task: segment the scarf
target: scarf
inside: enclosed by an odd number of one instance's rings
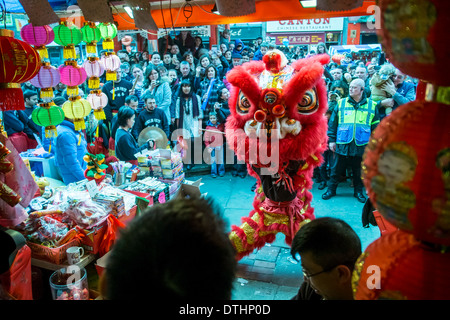
[[[191,92],[188,94],[181,93],[179,97],[180,101],[179,108],[179,129],[183,128],[183,123],[185,111],[186,106],[188,105],[188,101],[192,101],[192,115],[194,119],[198,117],[199,115],[199,110],[197,97]],[[184,99],[187,98],[185,97],[189,98],[188,100]]]

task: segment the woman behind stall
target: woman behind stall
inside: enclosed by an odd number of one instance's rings
[[[161,77],[157,69],[147,68],[144,77],[144,87],[147,89],[142,93],[142,97],[149,94],[155,97],[156,102],[156,106],[164,111],[167,117],[167,123],[171,123],[172,116],[170,112],[170,107],[172,99],[172,91],[169,84],[169,77]]]
[[[185,163],[187,164],[187,170],[190,169],[194,161],[193,147],[194,143],[199,143],[198,139],[201,138],[203,112],[200,105],[201,104],[201,100],[199,96],[193,92],[191,84],[189,80],[181,80],[180,88],[176,102],[175,109],[175,115],[177,131],[178,136],[182,135],[185,140],[190,142],[189,144],[189,148],[186,153]]]
[[[137,166],[138,164],[135,154],[147,149],[152,149],[154,146],[154,140],[149,140],[139,148],[136,140],[130,132],[131,128],[133,128],[135,120],[135,112],[131,107],[125,106],[120,109],[118,113],[118,117],[117,121],[119,126],[115,136],[115,153],[117,158],[121,161],[125,161],[133,164]]]
[[[135,90],[134,88],[134,94],[138,99],[138,105],[137,112],[139,113],[144,107],[144,102],[142,98],[142,95],[145,90],[144,81],[144,75],[143,68],[138,64],[136,64],[132,66],[132,71],[133,81],[132,79],[133,85],[136,80]]]

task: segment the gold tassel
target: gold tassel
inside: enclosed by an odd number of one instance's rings
[[[82,119],[74,119],[74,123],[75,131],[84,130],[86,128],[85,125],[84,119],[80,118]],[[80,134],[80,138],[79,145],[81,142],[81,136]]]
[[[94,117],[98,120],[105,120],[106,118],[105,113],[103,109],[104,108],[98,108],[100,109],[95,109],[94,112]]]
[[[117,76],[115,71],[106,71],[106,80],[108,81],[113,80],[113,81],[117,80]]]
[[[57,133],[56,126],[49,126],[45,127],[45,134],[46,138],[50,138],[57,137]]]
[[[97,126],[96,131],[96,136],[98,139],[99,133],[99,126]]]
[[[51,153],[51,141],[52,141],[50,138],[49,149],[48,153]]]
[[[87,44],[86,45],[86,52],[89,54],[93,54],[97,53],[96,43],[89,43]]]
[[[77,96],[79,92],[78,87],[79,86],[68,86],[67,89],[67,95],[70,96]]]
[[[73,45],[68,45],[70,46],[65,46],[63,50],[63,58],[66,59],[76,59],[76,53],[75,49]]]
[[[114,50],[114,41],[113,43],[112,39],[108,38],[103,40],[102,46],[104,50]]]
[[[89,77],[88,83],[88,87],[91,89],[95,89],[99,88],[100,84],[100,79],[97,77],[91,77],[90,79]]]
[[[112,96],[112,100],[115,100],[115,83],[113,80],[113,89]]]
[[[42,88],[40,92],[40,96],[42,99],[49,98],[53,98],[54,96],[53,90],[50,86],[49,88]]]
[[[43,59],[47,59],[49,58],[48,55],[48,51],[46,47],[47,46],[40,46],[35,48],[38,52],[42,60]]]

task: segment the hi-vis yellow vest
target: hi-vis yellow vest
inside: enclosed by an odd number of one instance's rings
[[[339,144],[348,144],[354,139],[357,146],[362,146],[368,144],[371,133],[371,127],[373,118],[375,115],[376,102],[369,98],[367,103],[360,106],[357,110],[348,102],[348,98],[342,98],[338,104],[339,107],[338,112],[339,122],[337,130],[336,143]]]

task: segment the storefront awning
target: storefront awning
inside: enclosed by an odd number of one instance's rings
[[[190,1],[178,0],[163,0],[161,1],[150,1],[151,7],[151,16],[158,28],[186,27],[204,25],[214,25],[238,23],[286,20],[309,19],[329,17],[360,16],[371,15],[373,11],[368,7],[375,5],[375,1],[364,1],[362,6],[355,9],[344,11],[328,11],[318,10],[314,7],[310,8],[305,8],[301,5],[299,0],[255,0],[256,12],[248,15],[236,17],[227,17],[211,13],[215,4],[215,0],[194,0]],[[126,1],[109,1],[112,11],[114,19],[118,24],[119,30],[132,30],[137,29],[132,18],[126,12],[124,8]],[[69,18],[73,19],[77,17],[73,12],[68,12],[64,9],[72,5],[77,5],[77,1],[60,1],[54,0],[49,2],[58,17],[65,19]],[[6,11],[12,13],[24,13],[25,11],[18,0],[6,0]],[[83,16],[78,21],[84,22]],[[81,17],[84,14],[80,12]]]

